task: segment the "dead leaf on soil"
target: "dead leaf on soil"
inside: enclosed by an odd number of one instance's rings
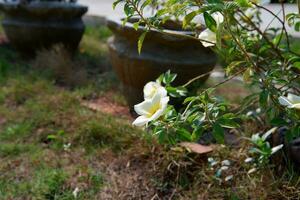
[[[202,154],[206,154],[212,152],[215,148],[215,146],[213,145],[205,146],[200,144],[188,142],[183,142],[179,144],[181,146],[186,148],[195,153]]]
[[[92,101],[84,101],[83,100],[82,105],[90,109],[95,111],[99,111],[105,113],[111,114],[115,116],[121,116],[125,117],[129,119],[132,119],[128,107],[116,104],[111,102],[107,99],[104,97],[100,97],[99,99]]]

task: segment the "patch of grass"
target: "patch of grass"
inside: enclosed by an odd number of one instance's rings
[[[103,26],[93,27],[95,26],[87,26],[85,32],[85,36],[95,38],[97,38],[103,41],[106,41],[112,34],[112,33],[107,27]]]
[[[13,141],[24,138],[25,137],[29,135],[33,130],[32,124],[31,124],[27,122],[24,122],[20,123],[10,124],[1,132],[0,133],[0,140],[8,140]]]
[[[15,156],[19,156],[19,155],[24,153],[37,151],[38,149],[35,145],[29,144],[25,144],[7,143],[0,143],[0,157],[5,157],[10,156],[14,157]]]
[[[88,150],[92,151],[96,148],[107,148],[111,149],[116,152],[126,149],[133,145],[134,141],[138,141],[142,134],[138,131],[129,125],[116,122],[110,117],[102,118],[100,123],[96,120],[92,120],[83,125],[79,132],[79,139],[83,145],[85,145]]]
[[[46,168],[44,169],[36,172],[35,177],[32,183],[32,193],[39,197],[43,199],[66,199],[71,197],[72,193],[64,188],[65,181],[68,179],[67,175],[63,170],[59,169],[56,169]]]

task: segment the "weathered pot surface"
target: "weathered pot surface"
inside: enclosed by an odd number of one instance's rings
[[[144,86],[147,82],[155,80],[159,75],[170,69],[172,73],[177,73],[178,77],[176,80],[175,85],[180,85],[197,76],[212,71],[216,63],[216,55],[208,48],[203,47],[200,42],[190,37],[185,37],[181,35],[192,35],[193,33],[189,31],[185,31],[181,30],[172,24],[163,31],[173,34],[164,34],[156,30],[152,30],[148,32],[142,46],[142,51],[140,55],[138,53],[137,42],[139,37],[145,30],[145,26],[139,26],[137,31],[133,28],[133,24],[137,19],[127,22],[123,27],[121,18],[108,18],[107,23],[108,27],[113,31],[114,35],[108,41],[112,65],[123,85],[125,96],[131,109],[132,109],[134,105],[143,100],[143,95],[142,91]],[[202,81],[205,81],[209,75],[202,78]]]
[[[292,159],[297,166],[300,166],[300,138],[297,138],[290,142],[289,147],[289,151],[291,159]]]
[[[21,52],[27,54],[33,54],[38,50],[42,48],[48,48],[58,43],[62,43],[66,47],[72,51],[76,50],[84,32],[85,27],[81,18],[86,13],[88,9],[87,7],[75,3],[57,2],[32,2],[27,4],[23,4],[11,2],[0,3],[0,8],[5,14],[2,24],[6,34],[12,45],[14,47]]]

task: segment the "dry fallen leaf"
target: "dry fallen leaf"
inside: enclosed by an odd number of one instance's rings
[[[188,142],[183,142],[179,144],[181,145],[180,146],[184,147],[195,153],[201,154],[205,154],[213,151],[215,147],[214,145],[205,146],[200,144]]]

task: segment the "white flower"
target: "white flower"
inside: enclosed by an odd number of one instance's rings
[[[201,42],[204,47],[214,46],[216,42],[216,33],[207,28],[207,29],[201,32],[198,38],[203,41],[201,41]],[[216,22],[217,26],[218,27],[224,21],[224,17],[220,12],[216,12],[212,14],[211,15]]]
[[[212,14],[211,15],[216,22],[217,26],[221,25],[220,24],[224,22],[224,16],[219,12],[215,12]]]
[[[292,94],[288,94],[288,96],[287,97],[281,96],[279,98],[279,103],[284,106],[288,106],[286,107],[291,108],[300,109],[300,96],[299,96]]]
[[[144,91],[143,89],[144,94],[144,98],[146,99],[150,99],[154,97],[156,93],[160,93],[162,97],[166,97],[167,96],[167,92],[166,90],[163,86],[162,87],[160,83],[156,82],[151,82],[147,83],[144,87]]]
[[[216,33],[215,33],[209,29],[205,29],[205,30],[201,32],[198,38],[200,39],[203,46],[205,47],[214,46],[216,42]]]
[[[169,101],[169,97],[162,96],[162,94],[161,92],[157,92],[151,99],[146,99],[141,103],[134,106],[134,109],[137,114],[140,115],[133,123],[133,125],[138,126],[143,126],[147,124],[149,122],[157,119],[163,114],[167,107]]]

